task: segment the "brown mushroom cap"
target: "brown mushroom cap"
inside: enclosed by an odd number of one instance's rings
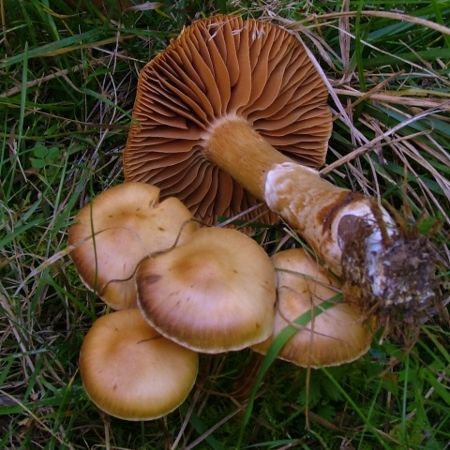
[[[98,408],[112,416],[127,420],[149,420],[164,416],[179,406],[186,398],[194,385],[198,369],[198,354],[164,338],[149,326],[137,309],[128,309],[103,316],[96,321],[85,337],[81,348],[79,364],[82,381],[88,395]]]
[[[305,49],[297,38],[280,27],[253,19],[245,20],[237,16],[216,16],[196,22],[186,29],[170,46],[146,65],[140,75],[130,131],[124,156],[124,171],[127,180],[153,183],[160,187],[162,197],[178,196],[196,216],[210,223],[219,215],[231,216],[255,204],[256,200],[228,175],[204,157],[205,137],[218,121],[240,118],[246,121],[273,146],[296,161],[312,166],[321,166],[324,162],[332,124],[330,111],[327,105],[327,90],[306,53]]]
[[[70,254],[84,283],[99,294],[102,299],[115,310],[136,306],[136,290],[133,275],[138,264],[146,255],[169,248],[174,245],[178,236],[180,243],[184,242],[198,226],[195,222],[188,223],[192,216],[188,209],[176,198],[169,198],[158,204],[159,188],[143,183],[126,183],[111,188],[95,197],[91,203],[82,208],[76,217],[76,222],[69,230],[69,244],[78,244],[84,240],[86,241],[75,248]],[[95,239],[89,239],[94,232]]]
[[[201,228],[192,235],[189,242],[170,251],[148,259],[141,264],[136,275],[138,291],[138,304],[146,319],[162,334],[172,340],[191,349],[207,353],[218,353],[231,350],[238,350],[264,340],[270,336],[273,326],[275,295],[275,273],[269,257],[257,243],[244,234],[234,230],[217,228]]]
[[[358,306],[344,302],[338,302],[335,306],[323,311],[312,320],[307,326],[301,327],[297,333],[288,341],[279,354],[279,358],[289,361],[302,367],[310,367],[314,368],[340,365],[354,360],[366,353],[370,346],[374,331],[374,323],[366,321]],[[273,336],[276,336],[291,322],[301,315],[324,301],[333,297],[337,292],[327,286],[336,286],[336,281],[322,268],[302,249],[292,249],[277,253],[271,258],[277,270],[278,286],[278,301]],[[267,341],[252,347],[258,352],[265,353],[272,343],[273,337]]]

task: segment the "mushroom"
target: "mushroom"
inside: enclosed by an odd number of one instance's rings
[[[136,308],[111,313],[97,319],[85,337],[81,348],[79,362],[82,381],[88,395],[98,408],[112,416],[131,421],[155,419],[168,414],[180,405],[186,398],[194,385],[198,370],[198,354],[164,338],[148,325]]]
[[[179,344],[200,352],[217,353],[244,348],[268,338],[272,331],[274,314],[275,292],[275,273],[269,257],[259,245],[248,236],[235,230],[219,228],[202,228],[194,232],[187,243],[171,250],[146,259],[140,266],[136,274],[136,279],[138,294],[138,305],[147,321],[163,335]]]
[[[189,27],[164,51],[146,65],[140,75],[130,131],[124,155],[124,168],[126,180],[148,182],[159,186],[163,197],[176,195],[203,221],[212,224],[217,216],[231,216],[260,202],[254,198],[255,190],[236,174],[221,166],[221,158],[235,158],[236,164],[242,156],[226,146],[213,146],[208,143],[215,129],[233,133],[243,125],[258,132],[262,143],[270,143],[295,160],[316,167],[324,163],[327,145],[331,130],[331,113],[326,103],[327,91],[310,61],[302,44],[286,30],[266,22],[232,16],[216,16],[208,19],[200,20]],[[242,170],[259,170],[258,166],[244,158]],[[246,188],[235,182],[229,173]]]
[[[136,305],[136,290],[133,276],[138,264],[146,255],[169,248],[177,242],[183,243],[199,225],[191,220],[192,216],[188,209],[176,198],[169,198],[158,204],[159,188],[147,184],[135,182],[115,186],[95,197],[92,202],[81,209],[75,219],[76,223],[70,227],[68,235],[69,244],[75,247],[70,254],[81,278],[87,287],[95,291],[110,306],[115,309],[125,309]]]
[[[425,239],[403,235],[389,214],[373,200],[350,190],[336,187],[321,178],[317,170],[310,167],[323,164],[331,128],[330,112],[326,104],[327,93],[303,46],[292,34],[270,23],[225,16],[217,16],[196,22],[185,30],[166,50],[147,64],[141,73],[130,132],[124,156],[125,179],[148,181],[161,185],[163,195],[179,195],[200,218],[210,218],[220,214],[232,214],[240,207],[247,207],[257,199],[262,200],[276,213],[297,229],[331,271],[338,275],[342,274],[353,298],[364,300],[369,309],[399,307],[406,311],[412,307],[432,304],[437,295],[434,258]],[[244,194],[230,177],[240,183],[250,194]]]
[[[314,368],[339,365],[355,360],[367,352],[371,343],[375,327],[374,319],[367,321],[359,305],[346,301],[337,303],[330,308],[319,313],[307,326],[301,327],[285,345],[277,357],[291,362],[302,367],[310,367]],[[299,316],[323,302],[335,296],[337,282],[302,249],[289,249],[273,255],[272,260],[277,272],[278,288],[278,300],[272,337],[264,342],[253,346],[254,351],[265,353],[276,336]]]

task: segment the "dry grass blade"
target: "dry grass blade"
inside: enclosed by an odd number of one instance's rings
[[[408,96],[408,93],[397,92],[391,92],[385,91],[385,93],[378,93],[372,90],[366,93],[349,89],[334,88],[334,91],[339,95],[352,97],[356,97],[359,99],[353,103],[353,107],[365,100],[369,100],[388,103],[399,104],[407,106],[411,106],[427,108],[433,108],[440,109],[445,112],[450,110],[450,104],[447,100],[436,97],[435,98],[431,97],[424,98],[420,97]],[[441,97],[447,97],[444,92]]]
[[[349,80],[351,76],[350,71],[351,69],[349,65],[350,61],[351,41],[350,36],[349,38],[350,21],[348,16],[341,16],[339,19],[339,29],[347,31],[346,33],[340,32],[339,40],[342,63],[344,71],[344,76],[341,82],[345,82]],[[350,7],[350,0],[344,0],[342,4],[342,12],[348,12]]]
[[[424,112],[418,114],[400,123],[394,127],[380,135],[336,161],[330,164],[319,172],[323,175],[331,172],[336,168],[343,165],[364,154],[372,149],[375,145],[403,128],[408,126],[428,116],[440,113],[449,108],[450,102],[445,102],[447,103],[439,107],[430,109]]]
[[[438,23],[421,18],[401,13],[385,11],[377,11],[363,10],[361,11],[347,11],[317,15],[313,14],[307,18],[302,20],[301,23],[318,22],[316,21],[333,19],[343,17],[353,17],[360,16],[384,18],[390,19],[398,21],[407,22],[429,28],[444,34],[450,35],[450,28],[439,24]]]

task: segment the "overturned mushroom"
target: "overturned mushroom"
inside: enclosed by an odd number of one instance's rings
[[[136,290],[133,276],[138,264],[146,255],[169,248],[177,242],[183,243],[198,226],[195,222],[189,222],[192,217],[189,211],[177,198],[168,198],[159,204],[159,188],[143,183],[127,183],[111,188],[95,197],[91,203],[82,208],[75,219],[76,223],[69,228],[69,244],[76,246],[70,254],[84,283],[91,289],[98,293],[103,300],[114,309],[130,308],[136,304]]]
[[[236,16],[218,16],[198,21],[183,31],[179,38],[145,67],[140,76],[130,132],[124,156],[125,176],[127,180],[150,182],[159,186],[163,197],[173,195],[178,197],[202,220],[211,223],[220,215],[233,215],[255,204],[254,189],[230,172],[247,190],[233,180],[226,167],[222,167],[217,154],[221,152],[235,156],[237,164],[240,156],[224,146],[215,149],[208,143],[210,135],[224,125],[242,122],[256,131],[269,143],[295,160],[315,167],[323,165],[331,129],[331,113],[326,103],[327,91],[310,61],[302,44],[285,30],[269,23],[255,20],[244,20]],[[245,170],[260,169],[252,164]],[[224,132],[235,132],[231,125]],[[247,166],[248,160],[244,157],[243,163]]]
[[[80,354],[80,372],[87,394],[97,407],[110,415],[127,420],[151,420],[166,415],[180,405],[186,398],[194,385],[198,369],[198,354],[164,338],[148,325],[136,308],[106,314],[97,320],[84,338]]]
[[[262,248],[248,236],[235,230],[216,228],[202,228],[193,233],[188,243],[147,259],[140,266],[136,275],[139,307],[150,324],[166,337],[188,348],[207,353],[218,353],[231,350],[238,350],[267,339],[272,332],[275,297],[275,273],[269,258]]]
[[[357,359],[369,349],[375,328],[375,320],[367,320],[360,306],[346,302],[338,302],[329,309],[322,311],[305,326],[300,327],[296,333],[284,346],[278,356],[299,366],[312,368],[340,365]],[[318,305],[322,302],[335,296],[336,292],[332,287],[336,285],[336,281],[328,274],[302,249],[291,249],[276,254],[271,258],[277,271],[278,289],[278,298],[273,335],[270,339],[252,347],[256,351],[265,353],[270,346],[273,338],[277,336],[283,329],[304,313]]]
[[[412,238],[401,233],[388,213],[371,199],[349,190],[336,187],[321,178],[317,171],[298,162],[314,165],[322,165],[331,128],[330,112],[326,104],[327,94],[302,45],[289,33],[268,23],[234,17],[218,16],[196,22],[185,30],[169,47],[146,66],[141,75],[133,116],[135,121],[131,128],[124,157],[126,179],[150,181],[162,186],[165,195],[179,194],[200,217],[209,217],[221,214],[232,214],[239,205],[247,206],[256,199],[264,200],[269,207],[297,229],[334,274],[344,274],[347,291],[351,290],[353,298],[363,299],[369,309],[389,312],[398,307],[403,314],[412,309],[420,314],[437,299],[434,263],[429,247],[423,239]],[[229,176],[241,184],[253,197],[247,197],[230,180]]]

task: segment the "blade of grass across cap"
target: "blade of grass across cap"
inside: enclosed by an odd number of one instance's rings
[[[241,447],[246,427],[252,415],[254,402],[258,391],[265,376],[271,366],[284,346],[298,331],[295,325],[306,326],[311,320],[332,307],[342,299],[342,294],[337,294],[331,298],[322,302],[318,305],[304,313],[286,327],[275,337],[264,358],[256,377],[255,383],[251,392],[241,425],[237,447],[238,449]]]

